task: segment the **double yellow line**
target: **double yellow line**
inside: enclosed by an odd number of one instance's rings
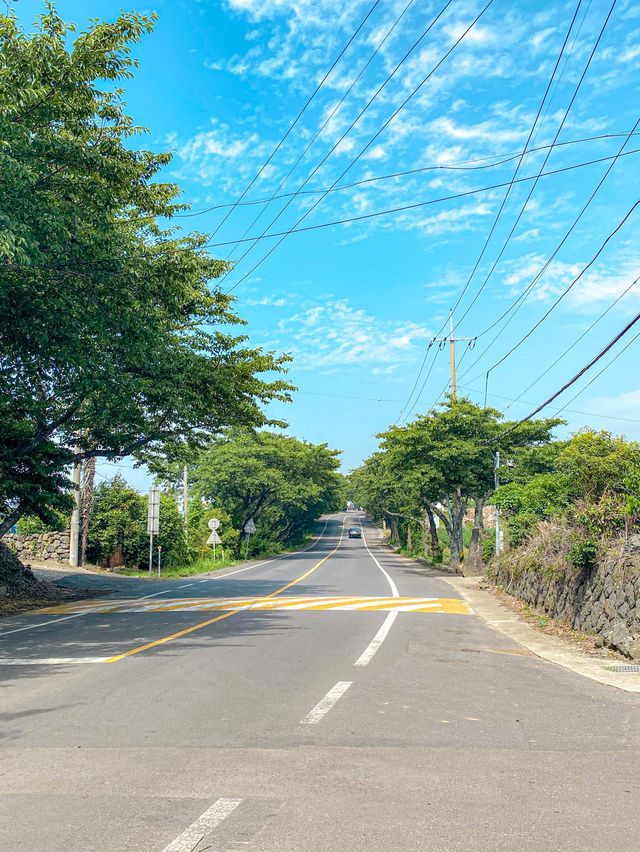
[[[107,663],[113,663],[138,654],[157,646],[162,645],[221,621],[246,610],[248,606],[233,610],[164,637],[134,648],[121,654],[115,655],[104,661]],[[343,521],[338,542],[335,548],[303,574],[267,595],[264,599],[272,598],[282,593],[307,578],[327,561],[340,547],[344,533],[344,521]]]

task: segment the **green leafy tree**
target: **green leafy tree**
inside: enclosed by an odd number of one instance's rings
[[[194,467],[192,476],[195,495],[216,507],[220,506],[231,515],[234,529],[240,530],[243,540],[245,524],[252,518],[257,526],[257,534],[253,539],[253,546],[257,548],[262,543],[275,544],[294,541],[311,528],[312,522],[325,512],[340,508],[343,497],[343,484],[337,471],[339,453],[322,444],[314,445],[289,436],[263,431],[257,432],[233,429],[213,442]]]
[[[448,535],[452,565],[459,566],[463,557],[463,522],[468,503],[475,505],[475,525],[481,528],[483,507],[494,490],[494,457],[497,449],[507,456],[518,448],[549,442],[553,428],[561,422],[557,419],[539,420],[518,425],[503,421],[500,411],[479,406],[464,398],[454,400],[450,398],[442,407],[433,410],[402,427],[393,427],[380,436],[386,480],[394,480],[394,503],[406,514],[424,515],[428,520],[431,533],[435,534],[434,515],[440,519]],[[479,548],[479,535],[475,541]]]
[[[88,532],[88,555],[91,560],[110,567],[122,565],[133,568],[144,567],[148,564],[149,540],[147,533],[147,498],[129,486],[121,475],[116,475],[113,479],[101,483],[95,488]],[[179,566],[188,564],[189,558],[183,521],[175,497],[169,493],[162,492],[160,496],[160,532],[154,541],[154,565],[157,558],[155,548],[159,545],[162,549],[162,563],[168,566]]]
[[[122,13],[113,23],[95,21],[79,35],[50,6],[32,33],[21,30],[13,14],[0,14],[0,273],[0,536],[25,512],[50,521],[55,510],[69,511],[67,467],[72,460],[137,454],[178,456],[186,445],[199,445],[228,425],[263,426],[267,421],[260,405],[274,399],[287,399],[290,386],[273,375],[283,371],[288,359],[245,346],[245,338],[231,331],[241,322],[232,309],[232,299],[209,285],[228,267],[206,254],[206,235],[177,233],[159,224],[180,209],[177,187],[158,178],[171,155],[135,147],[134,141],[141,131],[125,112],[121,84],[135,72],[131,48],[152,28],[155,16]]]

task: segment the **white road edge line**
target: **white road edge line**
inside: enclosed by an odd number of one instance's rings
[[[90,614],[98,614],[107,613],[110,608],[118,605],[113,598],[111,604],[107,604],[81,612],[47,621],[8,630],[0,632],[0,637],[16,633],[36,629],[56,623],[81,617]],[[264,561],[221,576],[198,581],[201,583],[224,578],[250,569],[259,567],[270,562],[296,555],[305,552],[315,546],[323,537],[329,520],[329,517],[325,522],[323,529],[320,534],[312,543],[302,550],[269,559]],[[173,587],[168,589],[137,598],[134,600],[145,600],[165,594],[173,590]]]
[[[181,834],[166,847],[162,852],[192,852],[204,837],[214,829],[234,811],[244,799],[236,798],[220,798],[196,820]]]
[[[73,658],[65,657],[55,658],[14,658],[0,659],[0,666],[43,665],[65,665],[86,664],[105,663],[110,657],[81,657]]]
[[[353,683],[351,682],[338,682],[323,698],[300,722],[300,724],[309,725],[317,724],[332,708]]]
[[[390,611],[386,617],[380,628],[370,643],[357,660],[355,661],[354,666],[361,667],[368,665],[371,661],[385,640],[398,615],[398,611]],[[360,524],[363,542],[367,551],[376,565],[385,577],[391,589],[394,598],[400,597],[396,584],[388,573],[380,564],[371,551],[367,542],[362,524]]]

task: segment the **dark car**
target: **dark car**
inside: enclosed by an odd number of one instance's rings
[[[357,528],[353,527],[348,529],[348,538],[361,538],[362,536],[362,532],[360,528]]]

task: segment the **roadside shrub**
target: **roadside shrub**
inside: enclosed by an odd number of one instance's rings
[[[69,519],[61,513],[53,511],[52,515],[53,523],[45,523],[36,516],[23,516],[17,523],[17,532],[21,535],[31,535],[54,531],[61,531],[68,527]]]
[[[597,544],[594,540],[590,538],[576,540],[572,545],[566,557],[568,562],[574,567],[583,570],[591,570],[595,565],[598,551]]]
[[[496,535],[495,528],[485,530],[481,538],[481,554],[482,560],[486,565],[492,560],[496,552]]]

